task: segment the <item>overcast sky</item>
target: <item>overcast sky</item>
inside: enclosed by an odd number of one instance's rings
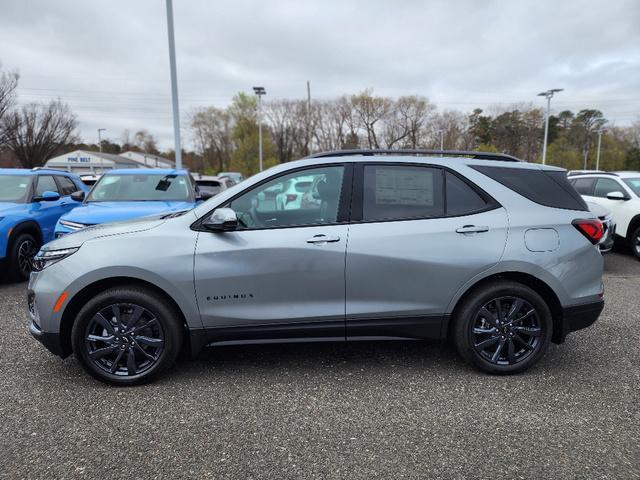
[[[622,126],[640,118],[640,0],[582,1],[417,1],[349,1],[243,1],[174,0],[174,10],[179,92],[184,141],[188,144],[187,115],[196,106],[226,106],[237,91],[251,92],[252,85],[264,85],[268,99],[306,97],[306,80],[311,82],[312,98],[327,98],[371,88],[378,94],[393,96],[416,94],[426,96],[441,109],[471,110],[477,106],[528,102],[543,106],[544,99],[535,95],[548,88],[565,88],[553,101],[552,110],[599,108],[611,122]],[[80,133],[85,141],[97,142],[97,127],[107,128],[106,137],[119,141],[122,131],[146,128],[158,138],[162,147],[172,147],[172,129],[165,1],[161,0],[37,0],[3,0],[0,18],[0,60],[3,69],[20,71],[19,101],[23,103],[61,97],[78,115]]]

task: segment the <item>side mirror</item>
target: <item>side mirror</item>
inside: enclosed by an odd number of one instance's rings
[[[238,220],[235,211],[229,208],[219,208],[214,211],[212,215],[203,222],[202,226],[206,229],[213,232],[220,232],[237,230],[238,225]]]
[[[35,196],[32,200],[36,202],[47,201],[56,201],[60,199],[60,197],[59,193],[51,191],[44,191],[42,195],[40,196]]]
[[[205,201],[213,197],[214,195],[213,193],[209,191],[205,191],[201,190],[197,195],[196,200],[201,201]]]
[[[630,199],[626,195],[619,191],[613,191],[615,192],[611,192],[607,193],[606,198],[612,200],[621,200],[625,201]]]
[[[73,192],[70,196],[71,199],[78,202],[82,202],[84,200],[85,196],[85,192],[80,190],[80,191]]]

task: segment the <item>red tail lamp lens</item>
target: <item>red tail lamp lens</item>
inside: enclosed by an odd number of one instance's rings
[[[604,232],[603,224],[600,220],[594,219],[587,219],[583,220],[574,220],[572,223],[591,243],[595,245],[602,239]]]

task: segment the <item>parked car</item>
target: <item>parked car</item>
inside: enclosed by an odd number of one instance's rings
[[[88,174],[82,174],[81,176],[80,174],[81,181],[86,185],[90,187],[94,185],[100,177],[102,175]]]
[[[628,245],[634,255],[640,260],[640,172],[593,172],[570,175],[568,180],[586,201],[597,204],[610,210],[616,225],[616,236]]]
[[[210,176],[202,175],[194,176],[196,184],[201,192],[207,192],[210,196],[214,196],[229,188],[235,184],[230,178],[226,177]]]
[[[275,198],[275,205],[277,210],[297,210],[301,208],[301,206],[303,195],[309,191],[314,181],[314,177],[307,176],[303,176],[287,180],[278,185],[280,189]]]
[[[491,153],[447,152],[443,157],[413,152],[341,151],[279,165],[245,180],[244,187],[227,190],[190,211],[87,229],[46,244],[36,256],[27,295],[30,332],[50,350],[64,358],[73,352],[87,372],[103,381],[123,386],[147,381],[170,367],[185,344],[194,355],[204,346],[264,342],[413,339],[451,339],[462,357],[480,370],[500,375],[525,371],[542,357],[550,342],[562,343],[568,333],[591,325],[603,310],[603,260],[597,246],[603,234],[602,223],[589,211],[584,201],[568,183],[564,169],[522,162],[505,155]],[[273,202],[256,202],[265,190],[304,178],[316,183],[320,203],[294,209],[277,210]]]
[[[104,223],[116,222],[161,213],[181,211],[192,209],[198,200],[204,197],[211,198],[207,193],[197,194],[195,185],[187,170],[159,169],[122,169],[106,172],[86,196],[82,195],[75,196],[80,206],[59,219],[55,227],[55,238],[77,231],[86,227]]]
[[[241,173],[237,172],[219,172],[217,176],[221,178],[225,177],[231,179],[234,183],[235,184],[242,182],[245,178],[244,177]]]
[[[586,202],[589,209],[602,222],[604,231],[603,236],[598,245],[602,254],[610,251],[614,245],[616,228],[616,224],[611,211],[599,205],[592,202]]]
[[[12,280],[27,280],[31,269],[31,260],[41,245],[54,239],[54,227],[59,217],[79,205],[69,197],[75,191],[87,192],[87,188],[76,175],[60,171],[40,169],[29,170],[23,169],[0,169],[0,263],[2,272],[7,272]]]

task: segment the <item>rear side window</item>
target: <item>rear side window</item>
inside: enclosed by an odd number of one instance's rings
[[[566,176],[566,172],[535,169],[526,169],[489,166],[471,166],[476,170],[486,175],[517,193],[534,202],[549,207],[573,210],[589,211],[586,204],[575,189],[569,183]]]
[[[365,165],[364,173],[363,221],[385,220],[394,220],[435,217],[440,217],[444,215],[443,186],[442,169],[412,166],[378,165]]]
[[[469,185],[457,176],[450,172],[446,172],[446,212],[447,216],[456,216],[467,215],[487,209],[488,202],[477,192]]]
[[[595,189],[593,195],[594,196],[602,198],[606,198],[608,193],[615,192],[620,192],[625,193],[623,187],[616,181],[612,179],[608,178],[598,178],[596,182]]]
[[[67,177],[63,176],[56,176],[56,178],[60,187],[62,196],[67,196],[73,193],[78,190],[79,190],[71,179]]]
[[[579,179],[574,179],[569,182],[574,186],[574,187],[579,194],[584,195],[588,195],[588,196],[592,195],[593,187],[595,180],[594,178],[577,178]]]
[[[45,191],[49,191],[59,193],[58,188],[53,176],[49,175],[42,175],[38,177],[36,192],[36,196],[42,196]]]

